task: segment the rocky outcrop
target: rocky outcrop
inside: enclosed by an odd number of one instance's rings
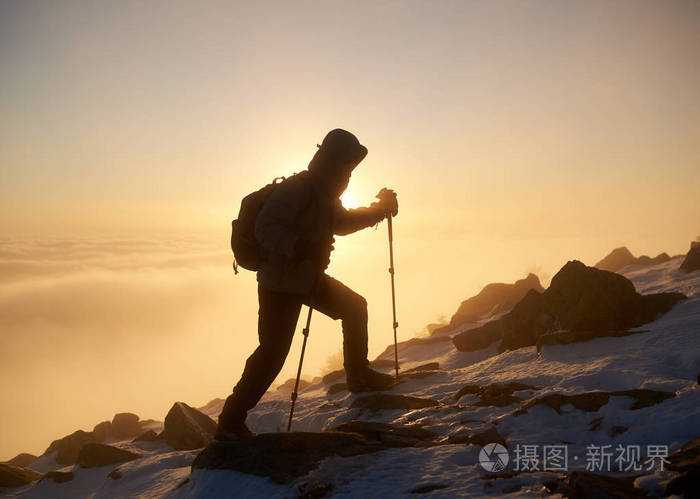
[[[667,468],[677,474],[668,483],[666,489],[666,495],[672,495],[673,494],[684,497],[698,497],[700,493],[700,436],[685,444],[677,451],[668,458]]]
[[[686,298],[682,293],[664,293],[645,295],[637,293],[632,282],[620,275],[586,266],[578,261],[569,261],[553,278],[550,287],[542,293],[532,290],[506,315],[481,327],[463,332],[453,338],[454,345],[461,351],[471,351],[485,348],[500,339],[499,352],[535,345],[540,336],[561,330],[593,332],[595,337],[622,331],[648,323],[669,310],[679,301]]]
[[[51,480],[56,483],[65,483],[70,481],[74,479],[74,473],[71,471],[48,471],[40,480]]]
[[[653,258],[645,255],[638,257],[634,257],[627,247],[623,246],[615,249],[603,259],[596,263],[594,267],[605,271],[615,272],[629,265],[639,265],[646,266],[664,263],[672,258],[666,252],[662,253]]]
[[[405,348],[408,348],[416,346],[420,346],[437,343],[445,341],[450,341],[450,336],[430,336],[428,337],[415,337],[405,341],[398,342],[397,347],[400,351]],[[390,344],[375,360],[370,363],[372,367],[380,367],[389,366],[393,367],[394,360],[394,344]],[[378,361],[384,361],[387,363],[381,363]]]
[[[476,295],[462,302],[457,311],[452,317],[448,325],[434,328],[430,334],[438,334],[463,324],[473,322],[510,311],[531,289],[541,293],[545,290],[541,285],[538,277],[531,273],[525,278],[519,280],[512,284],[500,283],[492,283],[487,285]]]
[[[432,407],[440,405],[436,400],[408,396],[393,394],[379,393],[356,398],[352,403],[351,408],[358,408],[369,409],[374,411],[383,410],[408,410]]]
[[[376,441],[391,447],[409,447],[430,445],[438,438],[438,434],[425,429],[419,424],[391,424],[379,422],[370,422],[353,420],[334,427],[330,430],[348,433],[356,433],[361,435],[371,441]]]
[[[317,467],[322,460],[331,456],[347,457],[376,452],[389,447],[377,441],[370,441],[358,434],[328,431],[319,433],[298,432],[261,434],[252,438],[231,442],[213,442],[196,457],[192,464],[192,469],[212,469],[216,470],[227,469],[269,478],[278,483],[285,484],[305,475]]]
[[[476,431],[470,430],[461,430],[453,434],[448,437],[447,443],[452,444],[463,444],[483,446],[487,445],[489,443],[498,443],[506,447],[507,447],[506,441],[500,434],[495,427],[490,427]]]
[[[161,439],[159,435],[153,430],[147,430],[132,440],[132,442],[149,442],[156,441]]]
[[[134,460],[143,457],[139,454],[135,453],[116,447],[99,443],[87,443],[81,449],[78,458],[78,462],[82,467],[87,468],[97,467],[126,462]]]
[[[634,389],[610,392],[600,391],[585,392],[578,394],[551,394],[530,400],[514,413],[518,415],[525,413],[531,408],[538,405],[542,405],[547,406],[555,410],[558,414],[562,414],[562,406],[571,405],[579,410],[587,412],[596,412],[603,406],[607,404],[611,396],[631,397],[634,401],[633,405],[628,409],[636,410],[655,405],[671,398],[675,397],[675,393],[656,390],[644,389]]]
[[[294,388],[296,382],[296,378],[290,378],[277,387],[277,391],[285,391],[292,392]],[[311,384],[309,381],[300,378],[299,382],[298,391],[301,392]]]
[[[634,477],[619,477],[597,474],[585,471],[573,471],[569,477],[569,482],[568,486],[569,492],[565,497],[580,498],[644,498],[649,496],[642,490],[634,487]]]
[[[57,452],[55,460],[57,464],[63,464],[67,465],[76,463],[80,451],[84,444],[95,442],[95,437],[93,433],[79,430],[61,439],[54,440],[43,454],[48,454],[53,452]]]
[[[38,457],[34,455],[27,453],[21,453],[16,456],[5,463],[11,465],[19,467],[27,467]]]
[[[217,423],[208,416],[202,413],[182,402],[176,402],[166,416],[164,423],[164,429],[161,436],[170,446],[177,450],[189,450],[204,447],[212,441],[217,428]]]
[[[102,442],[106,440],[111,434],[111,427],[112,423],[109,421],[104,421],[99,423],[94,427],[92,432],[95,438],[95,442]]]
[[[688,273],[693,272],[700,269],[700,242],[695,241],[691,243],[691,247],[686,256],[680,267],[680,269]]]
[[[36,471],[4,463],[0,463],[0,487],[14,488],[23,486],[40,479],[43,475]]]
[[[531,390],[535,391],[540,389],[529,384],[514,382],[501,385],[494,384],[486,385],[467,385],[461,388],[454,397],[458,400],[463,396],[467,394],[477,395],[480,400],[472,405],[477,406],[494,406],[501,407],[521,402],[525,399],[513,395],[515,391]]]
[[[113,418],[110,431],[113,436],[117,438],[133,438],[141,433],[141,429],[138,415],[131,413],[117,413]]]

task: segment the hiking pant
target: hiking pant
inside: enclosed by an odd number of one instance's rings
[[[368,366],[367,302],[363,297],[332,277],[322,274],[316,294],[312,296],[300,294],[273,292],[258,283],[259,310],[258,315],[258,329],[259,345],[247,360],[241,378],[226,401],[219,417],[219,427],[224,429],[234,427],[244,421],[248,411],[254,407],[276,378],[283,366],[289,351],[302,305],[310,305],[316,310],[334,319],[342,321],[344,364],[346,372],[351,372]]]

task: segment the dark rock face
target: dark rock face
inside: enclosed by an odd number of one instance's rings
[[[583,471],[573,471],[569,478],[569,483],[570,497],[575,499],[580,498],[616,499],[623,497],[625,498],[648,497],[645,492],[634,487],[634,478],[630,477],[616,477],[604,475],[600,475]]]
[[[666,495],[675,494],[684,497],[700,497],[700,436],[685,444],[677,451],[668,458],[667,468],[679,474],[668,483],[666,490]]]
[[[277,388],[277,391],[287,391],[292,392],[297,378],[290,378],[287,380]],[[306,380],[300,378],[299,383],[298,391],[302,391],[311,384]]]
[[[642,265],[646,266],[664,263],[672,258],[666,252],[662,253],[653,258],[645,255],[638,257],[634,257],[627,247],[620,247],[615,249],[608,255],[594,266],[599,269],[614,272],[628,265]]]
[[[127,438],[134,437],[140,434],[141,430],[139,422],[139,418],[136,414],[130,413],[118,413],[113,418],[111,425],[111,433],[114,437],[121,438]]]
[[[346,383],[335,383],[328,388],[327,393],[328,397],[344,391],[347,391],[348,388]]]
[[[347,457],[375,452],[388,448],[381,443],[369,441],[358,434],[337,432],[307,433],[303,432],[261,434],[251,438],[233,442],[213,442],[202,451],[193,461],[192,468],[215,469],[227,469],[269,478],[278,483],[288,483],[309,473],[326,457],[335,456]]]
[[[526,295],[529,290],[534,290],[540,293],[544,292],[538,277],[531,273],[526,278],[519,280],[512,284],[500,283],[492,283],[487,285],[476,295],[462,302],[457,311],[452,317],[448,326],[435,329],[435,333],[481,319],[488,315],[494,315],[509,311]]]
[[[42,479],[43,480],[45,479],[54,481],[56,483],[65,483],[70,481],[74,479],[74,473],[71,471],[64,472],[62,471],[50,471],[45,474]]]
[[[675,397],[675,393],[655,390],[643,389],[632,389],[634,390],[612,391],[614,392],[595,391],[582,393],[573,395],[561,394],[550,394],[545,396],[530,400],[515,412],[516,415],[523,414],[529,409],[537,405],[545,405],[552,408],[559,414],[561,414],[561,407],[568,404],[573,405],[576,409],[588,412],[596,412],[603,406],[607,404],[611,396],[623,396],[633,398],[635,402],[630,408],[630,410],[635,410],[655,405],[671,398]],[[600,423],[597,423],[596,430]]]
[[[383,410],[408,410],[439,406],[439,404],[436,400],[392,394],[387,394],[379,393],[356,398],[352,403],[351,408],[358,408],[369,409],[374,411]]]
[[[96,442],[102,442],[107,439],[108,436],[110,436],[112,423],[109,421],[103,421],[95,426],[92,433],[93,433]]]
[[[26,453],[21,453],[16,456],[5,463],[11,465],[24,468],[29,466],[37,457],[32,454]]]
[[[494,426],[474,432],[474,431],[461,432],[461,431],[456,434],[452,435],[448,438],[448,443],[453,444],[469,444],[481,446],[485,446],[489,443],[498,443],[506,447],[507,447],[506,441],[500,434]]]
[[[397,424],[390,424],[378,422],[369,422],[354,420],[338,425],[330,430],[347,433],[356,433],[361,435],[368,440],[380,442],[390,447],[403,447],[424,446],[429,445],[437,439],[438,435],[431,431],[424,429],[422,425],[416,424],[401,425]]]
[[[660,315],[669,311],[677,302],[687,297],[679,293],[665,293],[642,295],[636,292],[631,281],[620,275],[586,266],[579,261],[569,261],[553,278],[550,287],[542,293],[531,290],[508,314],[481,327],[457,335],[452,339],[458,350],[471,351],[484,348],[496,341],[501,340],[499,351],[511,350],[536,344],[540,336],[562,330],[575,331],[591,331],[597,337],[639,326],[654,320]]]
[[[680,267],[680,269],[688,273],[693,272],[700,269],[700,242],[692,242],[691,247]]]
[[[87,443],[95,442],[95,438],[92,432],[87,432],[79,430],[61,439],[53,441],[44,453],[45,454],[58,451],[55,459],[58,464],[75,464],[82,446]]]
[[[0,487],[14,488],[19,487],[40,479],[43,475],[40,473],[33,470],[4,463],[0,463]]]
[[[160,439],[159,435],[153,430],[147,430],[132,440],[132,442],[149,442],[156,441]]]
[[[162,436],[169,445],[177,450],[189,450],[204,447],[212,441],[217,428],[217,423],[209,417],[186,404],[182,402],[176,402],[166,416]]]
[[[85,468],[97,467],[126,462],[143,457],[139,454],[112,446],[98,443],[87,443],[81,449],[78,458],[78,463]]]
[[[528,390],[539,390],[539,388],[522,383],[513,382],[502,385],[493,384],[489,385],[467,385],[461,388],[455,396],[457,400],[467,394],[475,394],[481,399],[473,405],[478,406],[496,406],[501,407],[520,402],[524,399],[512,395],[515,391]]]

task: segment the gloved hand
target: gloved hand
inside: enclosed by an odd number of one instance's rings
[[[398,204],[397,195],[395,191],[386,188],[382,188],[376,196],[379,200],[379,202],[375,204],[382,209],[387,215],[396,216],[398,213]]]

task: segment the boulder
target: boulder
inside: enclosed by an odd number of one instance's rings
[[[94,427],[92,432],[95,438],[95,442],[102,442],[106,440],[110,436],[112,423],[109,421],[104,421],[99,423]]]
[[[377,441],[391,447],[403,447],[424,446],[429,445],[437,439],[438,435],[431,431],[425,429],[419,424],[391,424],[379,422],[370,422],[353,420],[334,427],[330,430],[335,431],[359,434],[371,441]]]
[[[99,443],[87,443],[81,449],[78,458],[78,462],[82,467],[87,468],[98,467],[131,461],[143,457],[139,454],[135,453],[116,447]]]
[[[133,438],[141,433],[141,428],[139,422],[139,418],[136,414],[130,413],[117,413],[113,418],[111,425],[111,434],[117,438]]]
[[[254,437],[232,442],[214,442],[207,446],[195,459],[192,464],[192,469],[231,470],[269,478],[278,483],[285,484],[305,475],[317,467],[322,460],[331,456],[347,457],[376,452],[389,447],[375,441],[369,441],[358,434],[329,431],[320,433],[298,432],[261,434]]]
[[[449,435],[447,442],[450,444],[466,444],[482,446],[482,447],[490,443],[498,443],[507,448],[506,442],[494,426],[476,431],[461,431],[453,435]]]
[[[494,384],[486,385],[467,385],[461,388],[454,397],[458,400],[463,396],[467,394],[473,394],[478,396],[481,400],[471,405],[478,406],[494,406],[501,407],[520,402],[524,399],[513,395],[514,391],[529,390],[539,390],[539,388],[519,382],[512,382],[501,385]]]
[[[37,471],[4,463],[0,463],[0,487],[14,488],[23,486],[40,479],[43,475]]]
[[[572,395],[554,393],[530,400],[521,407],[515,413],[516,415],[523,414],[536,405],[545,405],[555,410],[558,414],[562,414],[561,408],[566,405],[571,405],[577,409],[587,412],[596,412],[603,406],[607,404],[611,396],[620,396],[633,398],[634,403],[628,410],[636,410],[652,406],[671,398],[675,397],[675,393],[656,390],[644,389],[634,389],[610,392],[600,391],[586,392]]]
[[[688,273],[693,272],[700,269],[700,241],[693,241],[691,245],[690,249],[680,267],[680,269]]]
[[[29,466],[37,457],[35,455],[27,453],[21,453],[16,456],[5,463],[5,464],[9,464],[15,466],[24,468]]]
[[[351,408],[358,408],[369,409],[374,411],[381,410],[408,410],[432,407],[438,406],[439,402],[429,399],[400,395],[379,393],[370,395],[358,397],[352,403]]]
[[[152,430],[147,430],[132,440],[132,442],[150,442],[160,440],[159,435],[155,431],[151,429]]]
[[[481,327],[463,332],[453,338],[454,345],[461,351],[478,350],[500,340],[499,351],[513,350],[522,347],[536,345],[540,336],[563,330],[593,332],[592,337],[606,336],[651,322],[660,315],[669,311],[677,302],[686,298],[682,293],[663,293],[644,295],[637,293],[632,282],[621,275],[587,266],[577,261],[569,261],[553,278],[550,287],[542,293],[532,290],[506,315]]]
[[[614,249],[610,254],[594,265],[597,269],[615,272],[629,265],[641,265],[646,266],[664,263],[672,258],[666,252],[662,253],[653,258],[645,255],[638,257],[634,257],[627,247],[622,247]]]
[[[42,480],[51,480],[56,483],[65,483],[70,481],[74,479],[74,473],[71,471],[50,471],[43,475]]]
[[[678,474],[669,481],[666,487],[666,494],[669,495],[673,494],[684,497],[700,497],[700,437],[696,437],[695,439],[685,444],[676,452],[668,457],[668,461],[667,468]]]
[[[296,378],[290,378],[277,387],[277,391],[282,391],[293,392],[296,381]],[[300,392],[310,385],[310,382],[301,378],[300,377],[298,391]]]
[[[164,423],[164,429],[161,436],[170,446],[177,450],[189,450],[204,447],[212,441],[217,428],[217,423],[208,416],[191,407],[183,402],[176,402],[172,407],[166,416]]]
[[[625,498],[641,498],[648,497],[646,493],[642,490],[634,487],[634,477],[618,477],[606,475],[601,475],[584,471],[573,471],[569,478],[569,490],[573,499],[584,498],[610,499]]]
[[[449,325],[433,330],[433,334],[438,334],[448,329],[452,329],[463,324],[473,322],[509,311],[526,295],[529,290],[534,290],[540,293],[544,291],[537,276],[531,273],[525,278],[519,280],[512,284],[500,283],[492,283],[487,285],[476,295],[462,302],[450,321]]]
[[[349,390],[346,383],[335,383],[330,386],[327,391],[327,396],[331,396],[341,392]]]
[[[93,433],[79,430],[61,439],[54,440],[43,454],[48,454],[55,451],[57,454],[55,459],[56,463],[67,465],[76,463],[80,450],[84,444],[95,442],[95,437]]]

